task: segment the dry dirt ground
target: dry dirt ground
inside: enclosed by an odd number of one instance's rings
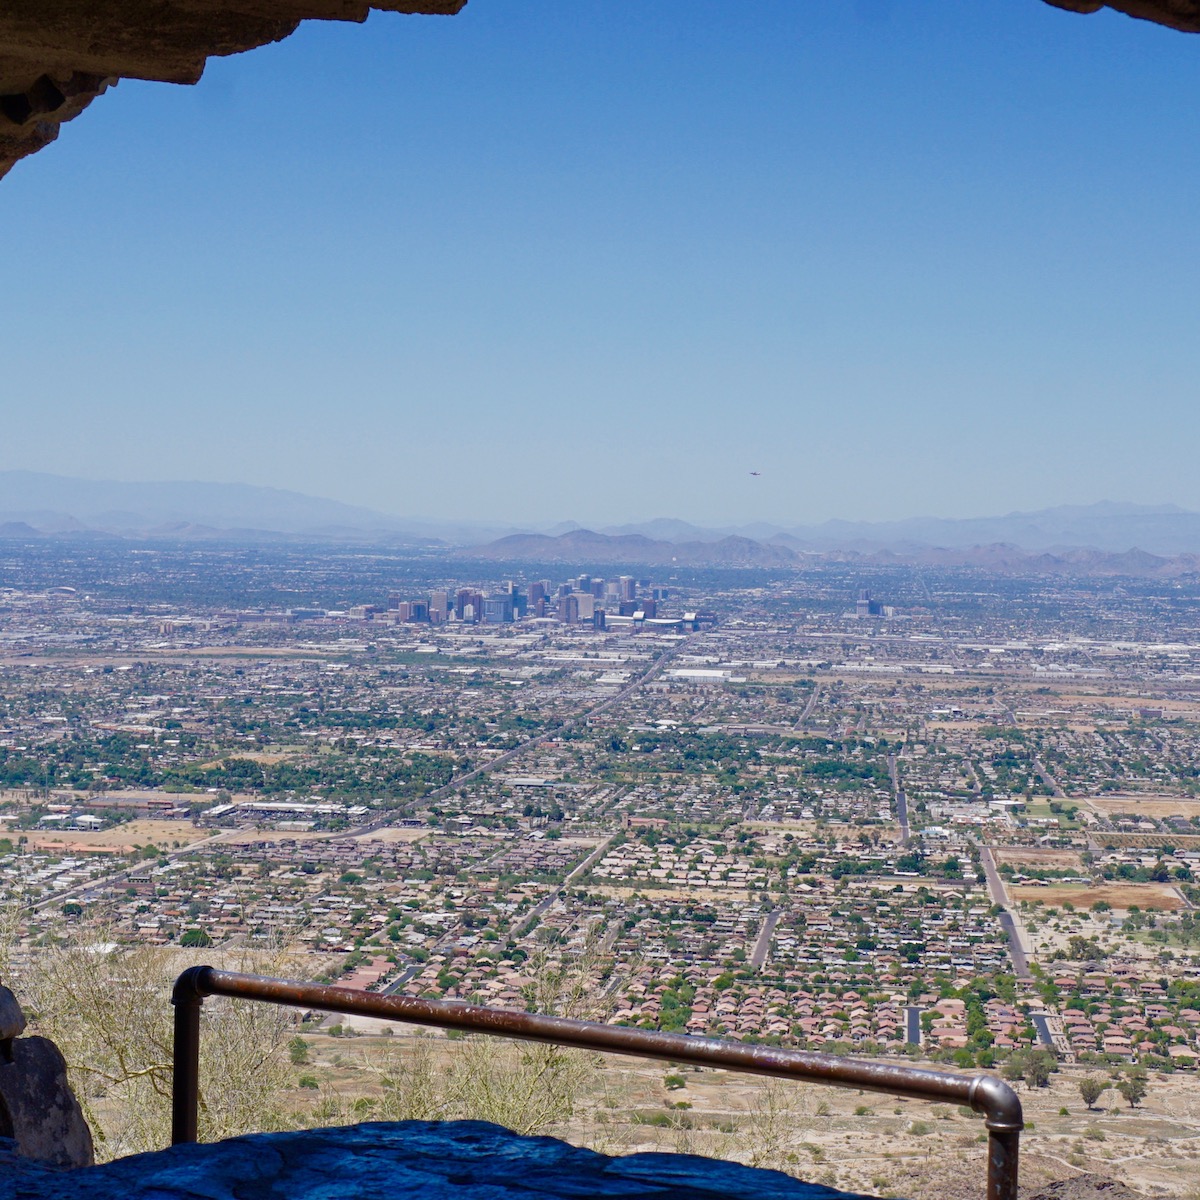
[[[364,836],[358,840],[360,845],[365,851],[369,852],[371,843],[376,842],[383,844],[410,843],[421,840],[429,835],[433,831],[428,827],[388,827]]]
[[[1152,817],[1183,816],[1190,817],[1200,815],[1200,799],[1152,794],[1113,794],[1087,798],[1085,802],[1106,815],[1116,812]]]
[[[563,1124],[543,1130],[610,1154],[672,1150],[735,1159],[868,1195],[927,1200],[983,1200],[987,1140],[981,1118],[954,1105],[933,1105],[839,1089],[755,1079],[730,1073],[594,1056],[576,1110]],[[1027,1200],[1129,1200],[1117,1186],[1096,1188],[1096,1181],[1114,1181],[1140,1195],[1195,1199],[1200,1193],[1200,1086],[1194,1073],[1151,1077],[1146,1101],[1134,1111],[1113,1091],[1105,1092],[1096,1111],[1087,1111],[1079,1095],[1079,1080],[1090,1071],[1072,1066],[1057,1073],[1048,1089],[1020,1090],[1027,1123],[1021,1150],[1022,1195]],[[364,1119],[354,1100],[379,1094],[377,1080],[362,1064],[376,1055],[412,1048],[411,1034],[401,1028],[395,1037],[309,1037],[310,1061],[294,1069],[319,1087],[295,1090],[292,1099],[300,1113],[322,1106],[323,1118]],[[463,1045],[437,1036],[435,1059],[442,1071]]]
[[[1106,901],[1113,909],[1127,910],[1132,904],[1144,909],[1172,911],[1181,909],[1186,905],[1179,894],[1171,885],[1150,883],[1142,884],[1107,883],[1094,886],[1064,884],[1043,886],[1031,885],[1007,885],[1007,891],[1014,902],[1039,903],[1049,907],[1059,907],[1069,902],[1079,909],[1087,909],[1099,901]]]
[[[170,848],[176,843],[186,845],[212,835],[212,831],[199,828],[189,821],[175,820],[139,819],[95,832],[71,830],[39,830],[31,832],[30,838],[40,844],[59,843],[72,846],[142,846],[150,844]]]
[[[1079,852],[1040,847],[1014,846],[1010,847],[992,847],[993,855],[998,863],[1009,863],[1015,866],[1024,866],[1052,870],[1082,870],[1082,862]]]

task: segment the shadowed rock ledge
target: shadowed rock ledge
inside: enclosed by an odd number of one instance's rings
[[[199,81],[208,57],[233,54],[286,38],[305,18],[364,22],[372,9],[409,14],[453,15],[467,0],[5,0],[0,5],[0,177],[17,161],[54,140],[62,123],[77,115],[97,96],[121,78],[191,84]]]
[[[494,1124],[466,1121],[381,1123],[278,1134],[258,1134],[210,1144],[178,1146],[93,1167],[61,1171],[19,1158],[9,1149],[0,1150],[0,1200],[171,1200],[403,1200],[669,1200],[857,1200],[847,1194],[781,1174],[689,1155],[651,1154],[609,1157],[547,1137],[522,1137]]]
[[[77,115],[97,96],[122,77],[193,84],[201,77],[207,57],[232,54],[283,39],[305,19],[364,21],[371,10],[448,15],[459,12],[468,0],[5,0],[0,5],[0,177],[20,158],[38,151],[56,137],[61,124]],[[1055,7],[1078,13],[1093,13],[1105,7],[1186,32],[1200,32],[1200,0],[1046,0]]]
[[[1200,32],[1200,0],[1046,0],[1050,4],[1068,11],[1084,14],[1091,14],[1107,7],[1129,16],[1165,25],[1184,32]]]

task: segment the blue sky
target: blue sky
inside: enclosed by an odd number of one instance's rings
[[[233,480],[289,487],[403,514],[598,523],[670,515],[703,522],[974,515],[1111,498],[1199,507],[1200,140],[1194,131],[1200,40],[1114,15],[1069,16],[1034,0],[755,0],[473,0],[454,19],[375,14],[365,25],[310,23],[281,44],[210,64],[197,88],[125,81],[0,183],[4,286],[0,291],[0,465],[104,478]]]

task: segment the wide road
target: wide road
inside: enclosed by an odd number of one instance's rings
[[[896,813],[901,832],[902,843],[907,844],[910,839],[910,830],[906,795],[899,782],[899,771],[896,753],[892,752],[888,756],[888,768],[895,799]]]
[[[803,727],[809,718],[816,704],[820,691],[820,686],[815,684],[794,728],[798,731]]]
[[[904,1009],[906,1016],[906,1041],[913,1045],[921,1045],[921,1028],[920,1024],[921,1008],[910,1006]]]
[[[1035,1013],[1030,1016],[1039,1038],[1043,1045],[1049,1049],[1054,1050],[1055,1048],[1053,1036],[1049,1028],[1046,1014],[1040,1013]]]
[[[617,835],[612,833],[596,847],[581,864],[573,869],[556,888],[551,891],[524,919],[519,929],[514,926],[513,936],[519,936],[536,919],[540,918],[565,888],[581,875],[587,872],[604,853]],[[426,962],[418,961],[405,968],[394,980],[383,989],[383,994],[389,995],[399,993],[406,984],[424,968]],[[450,950],[462,931],[462,922],[456,924],[439,938],[430,952],[431,956]]]
[[[521,936],[533,922],[541,917],[561,894],[575,879],[589,871],[607,850],[617,835],[615,833],[607,836],[588,856],[585,860],[571,871],[558,886],[539,902],[524,919],[519,927],[513,926],[512,936]]]
[[[1033,760],[1036,771],[1045,785],[1051,789],[1052,795],[1056,798],[1066,798],[1066,794],[1055,778],[1049,772],[1040,759],[1036,758]]]
[[[771,911],[766,917],[757,938],[750,962],[752,969],[757,970],[762,967],[768,955],[774,930],[782,915],[782,910],[777,909]]]
[[[1014,919],[1008,908],[1008,897],[1002,880],[998,873],[994,859],[989,847],[978,843],[981,860],[990,896],[994,904],[1002,907],[1003,911],[999,915],[998,919],[1007,936],[1010,956],[1017,977],[1023,979],[1030,978],[1028,962]]]
[[[145,867],[161,865],[162,857],[151,861],[142,860],[131,866],[127,865],[110,874],[93,878],[49,894],[28,906],[28,911],[37,912],[57,902],[64,902],[71,899],[91,901],[99,894],[123,884],[128,884],[129,876]],[[225,839],[233,831],[223,830],[218,833],[169,851],[164,856],[168,862]]]

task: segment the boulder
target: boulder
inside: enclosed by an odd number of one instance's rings
[[[246,1136],[215,1143],[183,1145],[81,1169],[60,1172],[0,1151],[0,1200],[37,1196],[41,1200],[240,1200],[250,1197],[285,1197],[296,1200],[855,1200],[847,1194],[797,1180],[783,1174],[690,1155],[655,1154],[609,1157],[547,1137],[523,1137],[501,1127],[481,1122],[400,1122]]]
[[[26,1027],[26,1021],[22,1010],[13,993],[6,987],[0,986],[0,1048],[3,1043],[21,1035]],[[0,1049],[0,1055],[4,1050]]]
[[[92,1137],[80,1106],[69,1085],[65,1061],[54,1043],[42,1037],[19,1037],[8,1042],[9,1055],[0,1055],[0,1134],[12,1139],[14,1152],[26,1158],[59,1167],[87,1167],[94,1162]]]

